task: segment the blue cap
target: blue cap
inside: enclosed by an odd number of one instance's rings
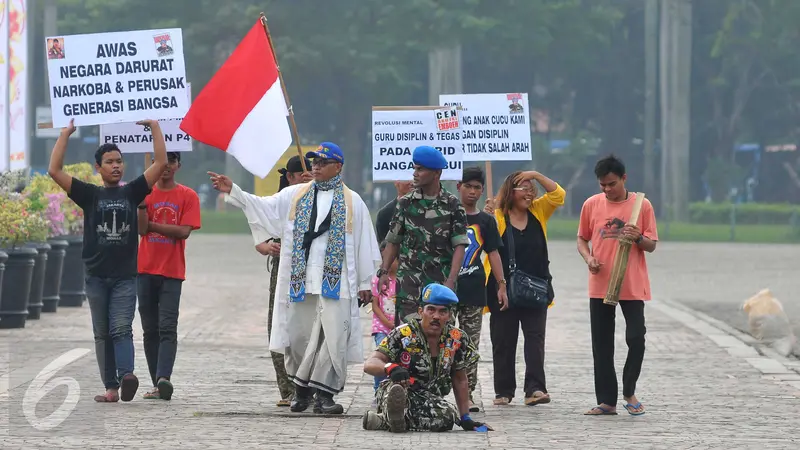
[[[423,289],[420,303],[444,306],[453,306],[458,304],[459,300],[456,294],[449,287],[436,283],[431,283]]]
[[[442,170],[447,168],[447,161],[441,152],[430,146],[418,146],[413,152],[412,159],[413,163],[431,170]]]
[[[332,159],[340,163],[344,164],[344,156],[342,151],[337,144],[330,142],[322,142],[318,147],[316,151],[309,152],[305,155],[310,159],[318,158],[321,159]]]

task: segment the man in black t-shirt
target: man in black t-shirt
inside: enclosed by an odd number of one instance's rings
[[[479,347],[483,310],[487,303],[486,286],[490,273],[494,275],[498,285],[498,299],[506,297],[504,274],[498,249],[503,245],[494,217],[478,209],[477,204],[483,193],[485,178],[483,171],[480,167],[468,167],[463,170],[462,180],[457,186],[462,204],[467,214],[467,233],[470,243],[466,249],[464,261],[459,272],[457,291],[459,301],[455,316],[458,320],[458,327],[465,331],[476,347]],[[470,411],[475,412],[480,411],[471,398],[477,383],[477,364],[468,373],[468,378],[470,393]]]
[[[104,395],[96,395],[95,402],[131,401],[134,397],[139,383],[134,373],[134,348],[132,336],[132,324],[136,310],[138,235],[137,206],[142,203],[165,169],[167,160],[165,140],[158,122],[151,119],[136,123],[150,127],[153,137],[154,161],[144,174],[124,186],[119,186],[125,170],[120,148],[113,144],[102,144],[95,154],[95,168],[103,180],[103,187],[81,181],[64,172],[63,163],[69,137],[76,129],[72,119],[69,126],[62,129],[52,153],[48,172],[51,177],[84,212],[84,226],[82,255],[86,271],[86,290],[91,313],[97,362],[106,391]]]
[[[409,181],[398,181],[394,182],[397,192],[397,197],[382,207],[377,214],[376,221],[376,231],[379,244],[382,243],[388,233],[391,220],[393,216],[397,205],[398,199],[409,193],[412,189],[413,183]]]

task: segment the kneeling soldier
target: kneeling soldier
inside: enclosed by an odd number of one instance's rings
[[[420,319],[412,319],[391,331],[364,365],[364,372],[374,376],[389,376],[381,384],[376,392],[377,412],[368,411],[363,419],[363,428],[369,430],[388,430],[392,432],[417,431],[450,431],[456,423],[468,431],[488,431],[492,429],[486,425],[472,420],[469,415],[469,392],[467,370],[479,361],[478,351],[463,331],[448,324],[452,312],[458,302],[456,294],[450,289],[434,282],[423,289],[419,310]],[[453,388],[458,410],[444,399]]]

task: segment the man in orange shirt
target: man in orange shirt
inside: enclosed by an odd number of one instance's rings
[[[589,278],[590,315],[595,388],[598,405],[585,414],[590,415],[616,415],[618,385],[614,365],[615,321],[616,307],[602,303],[608,287],[619,236],[627,236],[635,242],[630,251],[627,267],[619,298],[619,304],[626,321],[626,339],[628,353],[622,376],[624,407],[632,415],[644,415],[644,408],[635,396],[636,383],[640,374],[645,351],[645,332],[644,302],[651,299],[650,285],[644,252],[653,253],[658,240],[656,221],[652,205],[646,198],[643,202],[638,225],[626,225],[632,212],[635,196],[626,189],[626,170],[622,161],[612,155],[596,162],[595,173],[602,191],[586,200],[581,211],[577,242],[578,250],[588,266]]]
[[[192,231],[201,227],[200,203],[197,193],[189,187],[176,183],[173,176],[181,168],[180,153],[171,151],[168,155],[168,164],[161,177],[139,208],[138,219],[141,238],[138,257],[138,301],[143,331],[144,349],[154,389],[144,394],[144,398],[171,400],[173,387],[170,381],[177,351],[177,326],[182,283],[185,279],[185,252],[186,240]]]

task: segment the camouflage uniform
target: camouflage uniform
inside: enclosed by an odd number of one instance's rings
[[[390,243],[399,245],[399,261],[397,277],[398,282],[395,323],[399,325],[417,316],[418,302],[423,287],[431,283],[443,284],[449,275],[455,247],[461,245],[468,245],[466,212],[456,197],[440,186],[440,193],[435,197],[426,197],[417,189],[399,199],[390,226],[386,239]]]
[[[440,350],[434,365],[427,342],[418,319],[411,319],[408,323],[391,331],[376,349],[391,361],[407,369],[415,381],[407,391],[407,406],[405,412],[406,426],[408,430],[421,431],[447,431],[460,422],[458,410],[443,398],[452,390],[452,373],[461,370],[468,370],[477,364],[479,357],[477,350],[467,335],[463,331],[448,324],[444,327],[440,341]],[[386,414],[388,390],[394,384],[389,378],[381,383],[376,393],[377,411],[383,422],[381,429],[388,429],[388,418]]]
[[[270,352],[276,376],[277,382],[282,400],[292,399],[294,392],[294,385],[288,377],[285,369],[284,358],[283,354],[274,352]],[[271,274],[270,283],[268,318],[268,332],[271,336],[274,301],[277,281],[278,277],[279,257],[272,257],[270,270]]]
[[[481,328],[482,328],[483,306],[462,305],[458,304],[455,314],[451,314],[451,325],[455,325],[455,317],[458,317],[458,327],[463,330],[472,342],[476,349],[479,349]],[[468,370],[468,376],[470,395],[470,400],[473,401],[472,396],[477,384],[477,363]]]

